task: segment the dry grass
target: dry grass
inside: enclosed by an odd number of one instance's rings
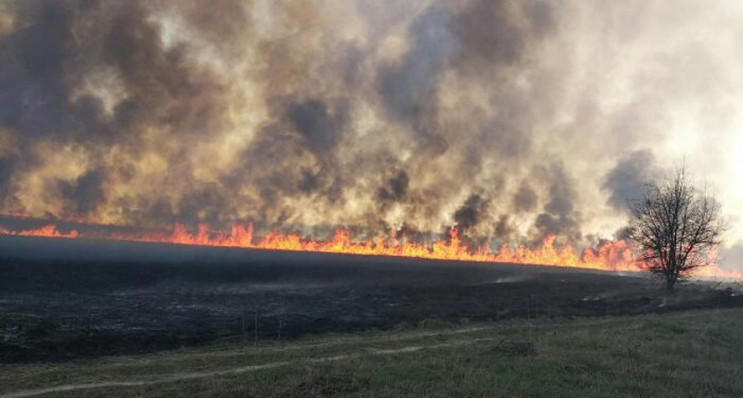
[[[743,397],[743,309],[733,309],[573,321],[531,321],[456,330],[448,329],[366,333],[352,336],[330,336],[279,347],[247,347],[238,345],[187,350],[135,357],[115,357],[60,364],[0,365],[0,395],[15,391],[73,384],[119,381],[153,381],[167,378],[171,381],[135,386],[82,389],[49,394],[44,396],[124,397],[135,396],[174,397],[186,396],[241,397],[410,397],[430,396],[513,397]],[[173,376],[226,370],[220,375],[173,380]],[[241,372],[229,373],[233,369],[255,365],[269,365],[259,369],[245,368]]]

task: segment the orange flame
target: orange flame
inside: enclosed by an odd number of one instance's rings
[[[129,241],[168,243],[172,244],[243,248],[286,251],[318,252],[363,255],[390,256],[457,261],[506,263],[581,268],[612,271],[639,271],[631,245],[625,240],[614,241],[603,240],[595,247],[589,247],[581,251],[568,244],[557,246],[555,235],[546,236],[538,248],[529,248],[524,245],[512,246],[504,244],[494,253],[488,246],[472,249],[462,242],[456,229],[450,229],[448,242],[440,240],[430,245],[410,242],[404,237],[398,239],[393,232],[389,238],[381,237],[374,239],[354,240],[347,229],[337,228],[333,238],[325,241],[304,239],[297,233],[270,232],[255,242],[252,224],[234,224],[229,232],[213,230],[208,225],[200,225],[195,233],[189,232],[183,224],[176,224],[170,234],[149,234],[115,233],[102,236],[81,234],[74,230],[64,234],[51,224],[38,229],[15,232],[0,227],[0,235],[11,235],[68,238],[82,237]],[[707,277],[742,278],[739,273],[721,271],[717,266],[701,269],[699,275]]]
[[[59,238],[75,238],[79,236],[77,231],[73,230],[68,233],[63,233],[58,230],[56,226],[52,225],[47,225],[38,229],[17,231],[13,231],[0,227],[0,235],[28,236],[46,237]]]

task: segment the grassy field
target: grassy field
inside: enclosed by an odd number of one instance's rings
[[[182,350],[142,356],[113,357],[58,364],[0,365],[0,397],[41,396],[127,397],[132,396],[174,397],[193,396],[244,397],[304,397],[327,396],[350,397],[577,397],[743,397],[743,309],[697,311],[668,314],[566,321],[522,321],[491,325],[429,325],[391,332],[373,332],[351,335],[329,336],[268,347],[253,347],[250,343],[225,343],[204,348]]]

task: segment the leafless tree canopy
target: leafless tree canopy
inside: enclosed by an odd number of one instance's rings
[[[678,279],[687,276],[696,268],[708,265],[715,260],[714,250],[721,242],[725,226],[719,204],[712,195],[697,190],[689,183],[685,168],[678,169],[673,177],[659,184],[648,186],[642,199],[632,205],[633,218],[630,230],[630,235],[640,251],[639,260],[644,268],[665,278],[667,290],[671,291]]]

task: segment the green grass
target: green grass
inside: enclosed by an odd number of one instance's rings
[[[119,381],[151,381],[192,372],[228,370],[246,366],[273,364],[265,369],[124,387],[108,387],[49,393],[43,396],[124,397],[134,396],[159,397],[205,396],[234,397],[307,397],[326,396],[349,397],[500,397],[743,397],[743,309],[735,309],[570,321],[521,321],[495,325],[479,325],[458,329],[437,325],[437,329],[418,329],[339,336],[328,336],[291,343],[280,347],[253,347],[234,344],[140,356],[106,358],[59,364],[0,365],[0,394],[62,385]]]

